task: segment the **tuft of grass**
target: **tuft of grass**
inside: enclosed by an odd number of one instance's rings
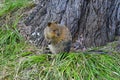
[[[0,7],[0,16],[4,16],[5,14],[5,18],[3,18],[3,21],[4,25],[0,25],[0,62],[1,60],[0,65],[0,80],[4,80],[6,78],[10,78],[7,80],[13,80],[14,75],[10,75],[13,74],[14,74],[14,68],[16,67],[17,61],[20,56],[19,55],[24,52],[25,54],[24,48],[25,50],[25,46],[28,44],[24,41],[23,37],[22,37],[17,29],[17,27],[19,20],[21,17],[22,16],[18,13],[15,13],[14,16],[15,17],[11,19],[10,15],[9,14],[9,13],[13,14],[11,12],[20,8],[23,8],[28,5],[24,5],[29,3],[27,2],[30,0],[6,0],[1,3],[0,4],[4,5],[2,7],[1,9]],[[2,17],[1,19],[0,23],[2,21]],[[10,22],[7,21],[12,21]],[[12,24],[9,24],[10,23]]]
[[[29,3],[28,2],[32,1],[30,0],[6,0],[1,4],[3,5],[0,9],[0,16],[4,16],[2,15],[7,14],[18,9],[22,7],[26,7]]]
[[[43,54],[39,55],[27,56],[26,57],[23,61],[20,61],[20,63],[16,65],[16,67],[19,66],[19,70],[16,75],[17,75],[17,80],[19,76],[19,79],[32,80],[32,79],[47,80],[54,80],[52,79],[59,80],[92,80],[90,79],[97,80],[119,80],[120,76],[120,65],[119,61],[120,59],[120,55],[118,54],[109,55],[107,54],[102,55],[100,54],[86,54],[80,53],[78,54],[72,53],[65,55],[65,57],[64,58],[64,53],[62,54],[52,55],[47,55]],[[48,56],[49,56],[50,59],[48,59]],[[15,72],[16,74],[16,71]]]

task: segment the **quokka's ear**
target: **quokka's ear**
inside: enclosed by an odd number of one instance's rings
[[[47,26],[48,24],[48,28],[49,26],[50,28],[51,22],[48,22]]]

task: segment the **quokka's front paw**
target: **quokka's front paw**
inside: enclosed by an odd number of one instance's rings
[[[47,46],[43,51],[44,54],[52,54],[49,48]]]

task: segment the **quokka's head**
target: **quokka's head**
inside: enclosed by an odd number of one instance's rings
[[[48,22],[47,26],[49,30],[49,34],[50,34],[52,38],[55,38],[60,36],[60,30],[59,26],[57,22]]]

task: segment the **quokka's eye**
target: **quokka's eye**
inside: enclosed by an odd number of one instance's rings
[[[56,32],[56,30],[53,30],[53,32]]]

